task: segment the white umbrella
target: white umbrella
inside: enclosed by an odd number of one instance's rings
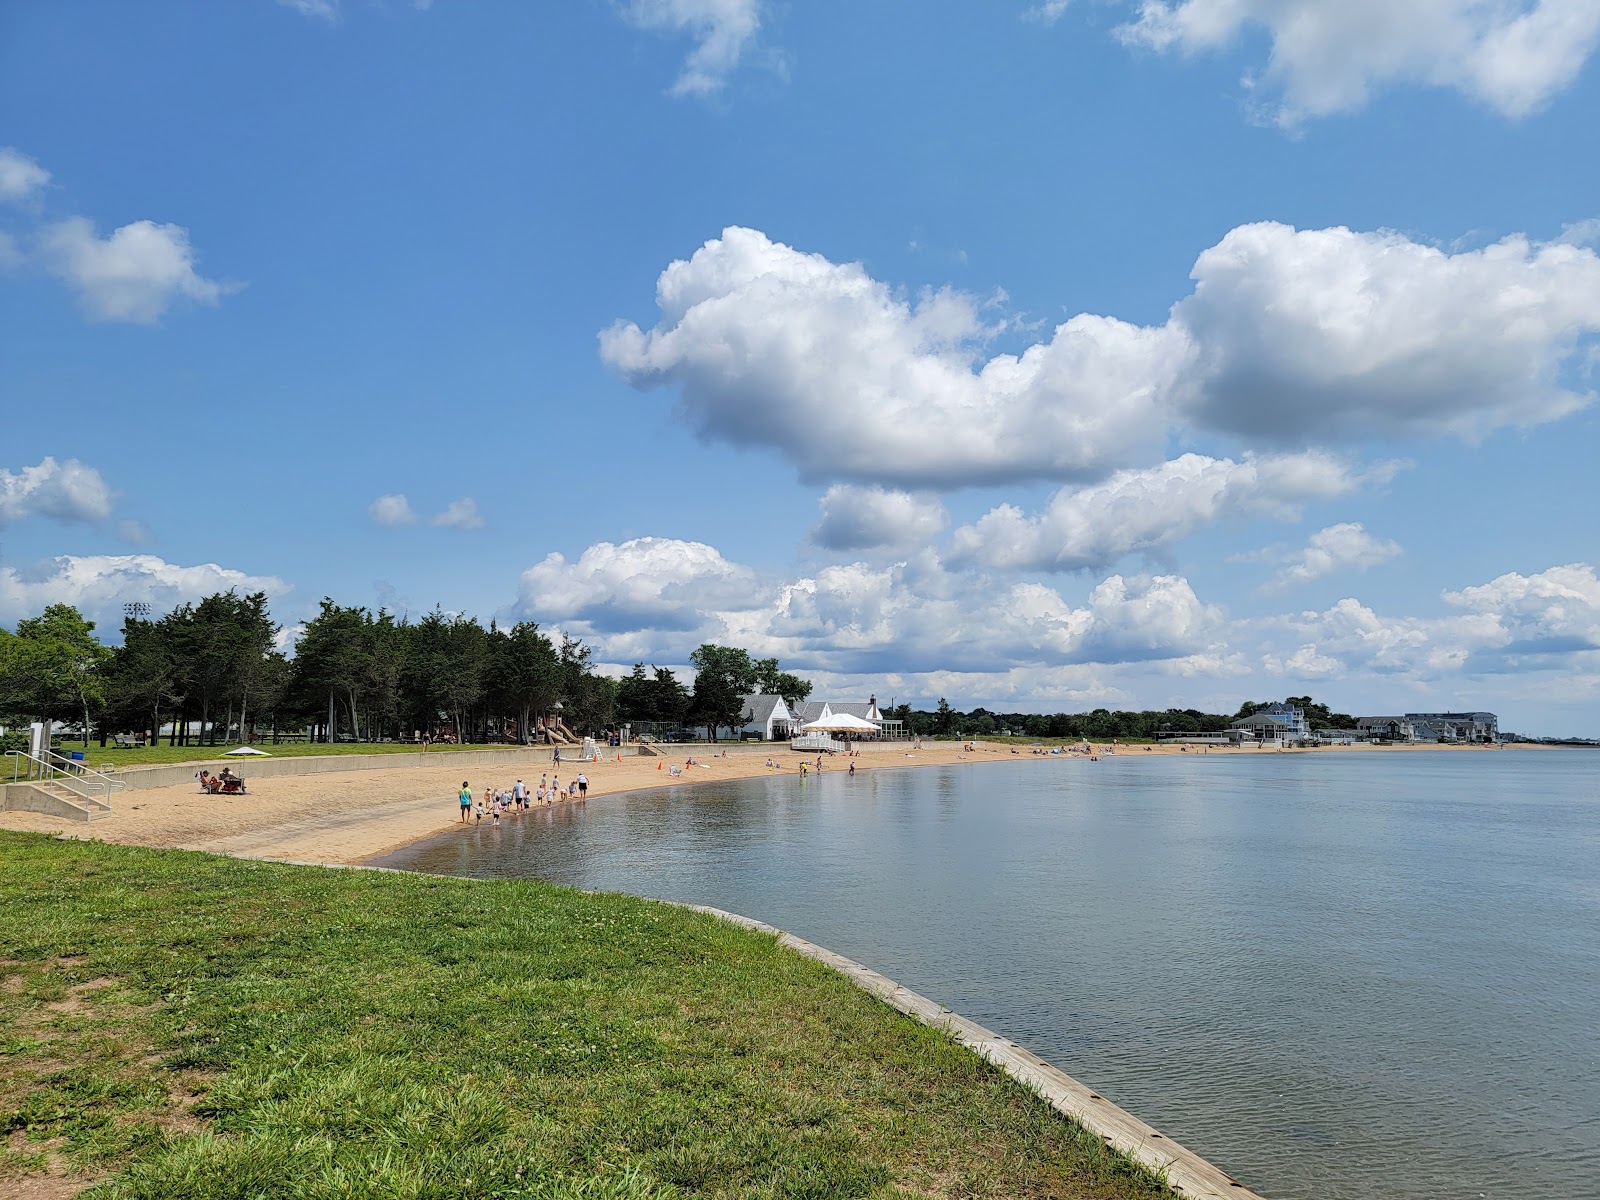
[[[241,746],[227,752],[224,756],[236,757],[257,756],[269,756],[267,753],[247,746]]]

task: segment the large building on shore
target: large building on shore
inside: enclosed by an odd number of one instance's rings
[[[1252,739],[1279,744],[1299,744],[1311,739],[1311,730],[1303,709],[1297,706],[1280,702],[1269,705],[1248,717],[1233,722],[1229,729],[1235,741]]]

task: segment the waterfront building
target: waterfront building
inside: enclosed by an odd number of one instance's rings
[[[781,695],[755,694],[743,697],[741,715],[742,724],[738,731],[740,736],[758,736],[763,740],[786,740],[799,725],[794,713]]]
[[[1233,722],[1229,728],[1247,738],[1253,736],[1257,741],[1281,744],[1299,744],[1310,740],[1311,732],[1306,716],[1300,707],[1279,702],[1270,705],[1250,716]]]
[[[1358,731],[1368,740],[1399,742],[1410,742],[1416,739],[1413,724],[1408,717],[1399,715],[1374,715],[1359,718],[1357,724]]]
[[[1405,718],[1412,723],[1415,740],[1431,742],[1460,742],[1475,743],[1498,741],[1498,720],[1496,714],[1487,712],[1443,712],[1439,713],[1408,713]]]

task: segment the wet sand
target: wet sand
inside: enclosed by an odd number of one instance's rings
[[[476,800],[492,789],[509,789],[519,777],[533,788],[542,775],[556,774],[567,784],[581,771],[588,777],[590,798],[652,787],[685,787],[710,781],[742,779],[773,773],[765,764],[770,756],[780,773],[797,774],[803,756],[777,744],[711,750],[675,751],[664,759],[627,754],[593,763],[564,762],[554,767],[549,748],[531,748],[525,760],[467,767],[449,764],[264,778],[249,783],[248,796],[202,795],[195,784],[123,792],[114,798],[115,815],[89,824],[28,812],[0,812],[0,827],[134,845],[188,849],[239,856],[335,864],[353,864],[460,825],[457,793],[465,776]],[[903,742],[863,747],[854,761],[858,770],[964,763],[971,764],[1033,757],[1028,748],[977,742],[969,753],[961,743],[925,742],[920,749]],[[1198,748],[1099,745],[1094,752],[1126,755],[1200,753]],[[1389,752],[1397,748],[1328,747],[1292,753]],[[851,759],[841,755],[824,756],[823,773],[848,770]],[[1276,751],[1211,747],[1209,754],[1249,755]],[[682,769],[678,778],[668,774],[672,765]]]

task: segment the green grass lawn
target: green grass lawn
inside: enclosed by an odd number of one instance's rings
[[[94,1181],[93,1198],[173,1197],[1145,1197],[1166,1195],[1160,1184],[977,1057],[767,937],[667,905],[528,882],[486,882],[289,866],[0,833],[0,1164],[0,1191],[40,1174]]]
[[[63,755],[84,751],[87,765],[97,770],[107,763],[117,768],[138,765],[163,765],[216,760],[235,747],[231,743],[208,746],[149,746],[141,748],[118,749],[113,746],[102,748],[92,739],[87,751],[80,742],[63,742],[56,752]],[[407,744],[371,743],[285,743],[274,746],[268,740],[253,745],[275,757],[366,755],[421,752],[421,746]],[[502,743],[491,745],[429,745],[428,754],[470,750],[510,750],[518,747]],[[551,746],[525,747],[529,751],[549,755]],[[574,754],[578,747],[569,747]]]

